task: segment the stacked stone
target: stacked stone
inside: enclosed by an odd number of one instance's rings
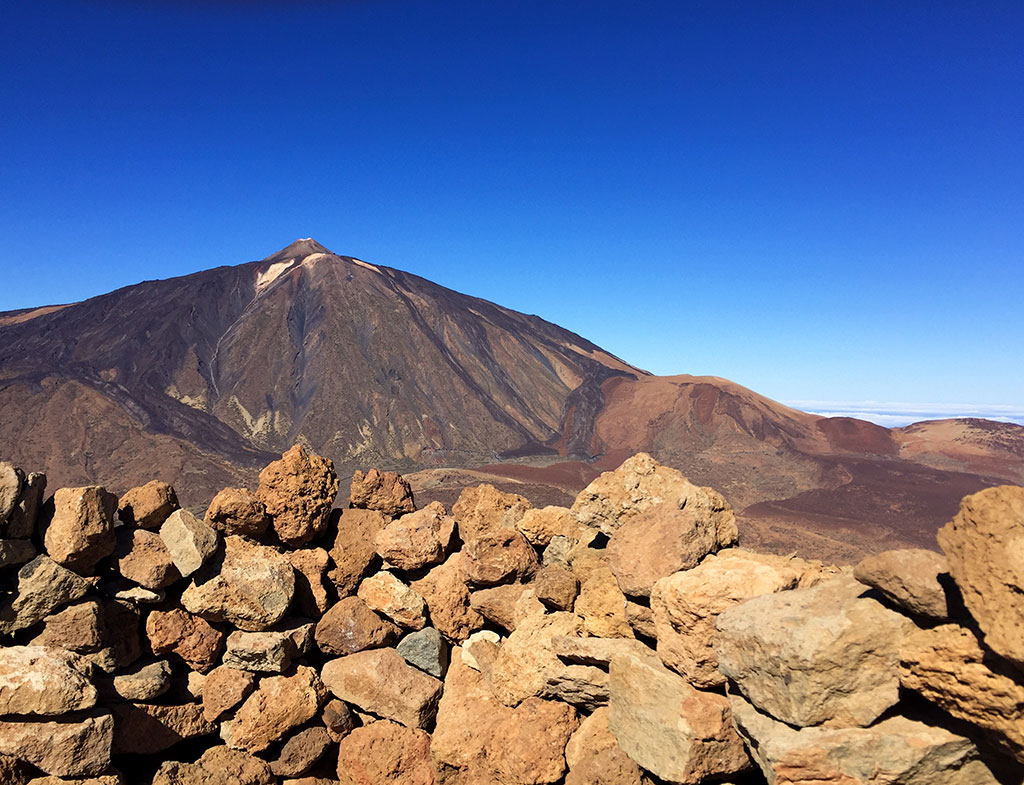
[[[346,510],[332,509],[339,485],[332,463],[295,446],[263,471],[256,491],[228,488],[215,497],[202,520],[179,507],[171,486],[155,481],[116,498],[99,487],[60,489],[44,503],[45,478],[0,463],[0,553],[11,554],[0,569],[7,595],[0,610],[0,780],[13,785],[72,782],[112,785],[338,785],[632,785],[717,783],[966,785],[994,783],[1022,759],[1021,609],[1011,587],[1021,587],[1022,489],[999,489],[974,496],[940,538],[950,560],[925,552],[885,554],[850,570],[739,549],[735,516],[721,496],[640,453],[594,481],[569,508],[533,508],[525,498],[484,485],[464,491],[450,512],[438,502],[417,510],[408,482],[392,472],[355,472]],[[965,590],[959,605],[948,572]]]

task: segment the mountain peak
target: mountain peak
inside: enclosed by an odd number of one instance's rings
[[[335,255],[331,251],[311,237],[298,239],[279,251],[264,259],[263,262],[278,262],[293,259],[301,259],[315,253],[321,253]]]

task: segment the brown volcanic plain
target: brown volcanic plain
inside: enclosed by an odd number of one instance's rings
[[[842,561],[893,547],[934,547],[934,531],[953,516],[961,496],[998,483],[1024,483],[1024,427],[975,419],[931,421],[892,430],[851,418],[823,418],[786,407],[718,377],[652,376],[555,324],[441,287],[414,275],[337,255],[307,238],[261,261],[131,286],[81,303],[0,313],[0,457],[48,474],[50,488],[100,482],[118,493],[155,477],[182,488],[185,506],[203,509],[215,491],[226,485],[254,485],[257,469],[297,442],[334,460],[341,475],[371,466],[410,473],[419,499],[452,502],[461,488],[487,480],[541,504],[566,504],[591,478],[643,450],[701,484],[716,487],[741,512],[741,538],[751,547]]]

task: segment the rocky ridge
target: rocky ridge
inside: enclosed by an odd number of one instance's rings
[[[943,552],[889,551],[850,568],[740,549],[735,514],[723,497],[641,452],[595,480],[567,507],[534,508],[525,498],[484,485],[465,490],[451,510],[436,501],[418,510],[407,482],[394,472],[357,472],[346,509],[333,509],[339,484],[332,462],[296,446],[265,468],[256,489],[229,488],[219,493],[202,519],[179,508],[174,488],[157,482],[133,488],[118,499],[101,487],[61,488],[45,499],[45,477],[0,462],[0,780],[10,785],[174,785],[248,783],[255,785],[638,785],[720,783],[731,785],[1007,785],[1024,782],[1024,608],[1024,487],[1000,486],[969,496],[938,538]]]

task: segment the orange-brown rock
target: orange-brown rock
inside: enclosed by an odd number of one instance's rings
[[[566,769],[565,750],[568,740],[579,725],[576,710],[565,703],[532,697],[525,700],[495,725],[487,750],[487,760],[497,776],[497,781],[525,785],[543,785],[560,781]]]
[[[511,633],[523,618],[534,613],[544,614],[545,608],[537,598],[532,584],[514,583],[477,590],[470,594],[470,606],[490,622]]]
[[[117,754],[150,755],[163,751],[184,740],[197,738],[215,733],[217,727],[204,718],[202,706],[198,704],[162,705],[142,703],[113,704],[114,730],[112,753]]]
[[[182,577],[175,566],[170,553],[160,536],[154,532],[143,529],[134,529],[123,527],[117,531],[117,545],[114,552],[116,568],[123,577],[148,589],[157,590],[167,587]]]
[[[579,636],[582,629],[582,620],[574,614],[559,612],[548,615],[535,615],[524,619],[502,644],[491,669],[490,682],[495,695],[506,705],[514,706],[529,697],[542,695],[553,675],[563,671],[566,667],[553,651],[553,639],[562,636]]]
[[[300,546],[320,535],[326,530],[330,512],[340,485],[332,461],[317,455],[309,455],[301,445],[295,445],[283,454],[281,459],[270,464],[261,472],[257,496],[265,506],[275,532],[281,541],[292,546]]]
[[[357,718],[349,706],[343,701],[336,699],[330,699],[323,708],[322,719],[327,730],[333,741],[337,742],[353,730],[358,724]]]
[[[470,606],[470,592],[465,580],[463,567],[464,555],[460,552],[453,555],[444,563],[433,568],[422,578],[411,583],[411,587],[424,597],[428,607],[432,624],[448,639],[455,642],[462,642],[475,630],[483,626],[483,618]]]
[[[385,562],[403,570],[416,570],[443,561],[454,527],[454,520],[449,516],[440,502],[433,502],[425,508],[402,516],[389,524],[377,535],[376,549]]]
[[[468,583],[474,586],[490,586],[509,581],[525,581],[532,577],[539,567],[538,558],[536,552],[523,535],[513,528],[501,528],[481,534],[467,542],[463,551],[465,576]]]
[[[157,480],[153,480],[143,485],[130,489],[119,500],[117,506],[118,517],[126,524],[144,529],[157,529],[171,513],[178,509],[179,505],[174,489],[168,483]]]
[[[345,597],[327,611],[317,624],[315,633],[316,643],[325,654],[346,655],[367,649],[390,645],[396,642],[401,634],[400,628],[370,609],[360,597]]]
[[[356,595],[372,610],[381,614],[402,627],[414,630],[422,629],[426,623],[426,604],[424,598],[400,580],[391,572],[383,571],[363,580]]]
[[[228,487],[218,492],[212,500],[203,518],[208,525],[226,535],[240,535],[257,538],[264,534],[270,522],[264,503],[249,489]]]
[[[589,570],[585,579],[581,581],[580,591],[574,605],[574,612],[583,618],[584,628],[588,634],[600,637],[634,638],[634,633],[626,612],[627,599],[621,590],[611,569],[601,563]]]
[[[354,473],[350,488],[349,497],[351,507],[375,510],[390,518],[393,518],[416,511],[411,488],[408,482],[395,472],[382,472],[376,469],[371,469],[366,474],[358,470]]]
[[[59,612],[46,618],[42,632],[33,639],[32,644],[37,645],[56,646],[82,654],[96,652],[103,648],[106,638],[100,602],[94,600],[86,600],[68,606]]]
[[[98,485],[76,488],[62,488],[57,490],[53,498],[54,514],[44,534],[44,543],[48,555],[59,564],[82,575],[90,575],[98,562],[111,554],[115,546],[113,518],[118,498]]]
[[[534,582],[535,591],[538,600],[554,609],[571,611],[579,590],[579,582],[572,572],[557,564],[552,564],[544,567],[540,570]]]
[[[333,564],[328,573],[328,577],[335,587],[340,598],[354,593],[363,577],[373,572],[380,563],[380,558],[376,551],[376,539],[389,521],[383,514],[374,510],[348,509],[341,511],[335,511],[337,530],[336,538],[329,555]]]
[[[304,548],[287,551],[285,555],[295,572],[295,591],[294,600],[295,606],[304,617],[318,619],[330,606],[328,590],[325,582],[330,559],[327,551],[322,548]]]
[[[307,666],[298,666],[293,674],[262,678],[256,691],[251,694],[237,711],[233,722],[227,729],[225,741],[229,746],[253,753],[262,751],[311,719],[318,713],[326,698],[324,686],[314,669]]]
[[[202,672],[209,671],[216,663],[225,643],[225,634],[200,617],[194,616],[183,610],[176,608],[169,611],[153,610],[146,619],[146,634],[153,654],[158,656],[169,653],[177,655],[191,667]]]
[[[278,777],[297,777],[308,773],[327,751],[332,739],[326,728],[321,726],[316,726],[301,731],[290,737],[284,744],[274,761],[270,764],[272,772]]]
[[[1024,626],[1020,621],[1024,616],[1024,486],[1001,486],[986,489],[963,499],[957,516],[938,532],[938,542],[948,558],[950,572],[962,594],[964,602],[984,634],[984,642],[992,650],[1015,663],[1024,673]]]
[[[566,762],[569,770],[566,776],[565,785],[644,785],[645,779],[640,768],[622,749],[609,728],[609,707],[600,707],[582,721],[567,743],[565,750]]]
[[[468,543],[482,535],[506,528],[514,528],[518,522],[532,505],[528,500],[520,495],[501,492],[488,483],[464,489],[453,507],[453,515],[458,522],[459,532],[464,542]]]
[[[551,543],[552,538],[559,536],[573,538],[579,525],[568,508],[555,506],[548,506],[541,508],[530,508],[526,510],[515,524],[516,529],[521,532],[532,545],[542,549]]]
[[[251,672],[219,665],[208,673],[202,684],[201,692],[204,717],[211,722],[216,722],[225,714],[239,705],[252,692],[256,684],[256,676]]]
[[[338,757],[338,782],[342,785],[388,785],[395,782],[404,785],[434,785],[434,776],[430,753],[430,735],[419,729],[407,727],[388,720],[379,720],[354,730],[339,742]]]
[[[921,549],[901,549],[888,551],[867,557],[856,565],[853,575],[862,583],[877,589],[890,601],[902,609],[912,614],[938,620],[948,620],[950,615],[949,600],[943,581],[950,581],[948,561],[944,556],[933,551]]]
[[[110,713],[99,713],[83,718],[66,718],[50,721],[0,719],[0,755],[6,755],[26,761],[49,775],[70,778],[88,777],[101,774],[110,768],[114,723]]]
[[[163,763],[153,779],[152,785],[277,785],[278,782],[267,763],[240,750],[231,749],[223,745],[210,747],[194,764],[169,761]]]

